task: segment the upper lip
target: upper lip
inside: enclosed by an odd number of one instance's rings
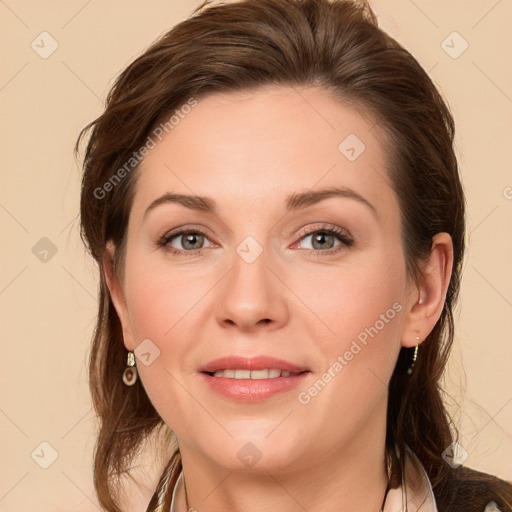
[[[278,358],[262,355],[256,357],[230,356],[222,357],[209,362],[199,369],[200,372],[205,372],[210,373],[221,370],[234,369],[254,370],[277,369],[298,373],[296,372],[310,371],[306,367],[298,365],[292,363]]]

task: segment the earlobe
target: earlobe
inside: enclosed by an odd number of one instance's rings
[[[127,305],[122,284],[116,271],[114,263],[115,245],[109,240],[103,255],[103,273],[106,284],[109,291],[110,297],[120,321],[122,328],[125,347],[130,351],[134,351],[134,344],[129,321]]]
[[[406,347],[413,347],[421,343],[430,333],[442,314],[453,267],[453,244],[449,233],[438,233],[433,237],[431,253],[422,270],[422,274],[416,290],[411,296],[412,297],[406,322],[404,328],[402,339],[402,345]]]

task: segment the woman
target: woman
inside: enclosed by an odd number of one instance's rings
[[[464,246],[464,198],[453,148],[454,124],[450,112],[426,73],[406,50],[379,28],[369,5],[341,0],[248,0],[224,5],[205,5],[154,43],[121,74],[108,97],[105,113],[81,132],[90,134],[85,153],[81,208],[82,235],[101,272],[100,305],[90,364],[91,392],[101,422],[95,457],[95,486],[101,505],[109,511],[121,511],[120,482],[149,439],[157,439],[165,453],[176,444],[147,511],[292,510],[445,511],[512,510],[512,484],[461,466],[461,448],[442,399],[439,383],[453,340],[453,308],[458,294]]]

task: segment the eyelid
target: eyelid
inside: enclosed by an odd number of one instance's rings
[[[191,224],[192,225],[184,224],[186,225],[176,227],[171,230],[167,231],[161,238],[167,237],[168,238],[184,232],[192,231],[200,233],[206,235],[211,236],[209,230],[205,227],[201,225],[197,225]]]
[[[325,223],[321,223],[320,225],[314,225],[313,228],[310,224],[305,228],[302,229],[298,236],[302,239],[304,237],[313,233],[320,231],[333,231],[340,235],[345,235],[347,239],[353,241],[353,237],[350,232],[346,229],[339,226],[334,225]]]

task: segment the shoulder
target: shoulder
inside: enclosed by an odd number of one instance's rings
[[[434,490],[439,512],[512,512],[512,483],[492,475],[462,466],[453,471],[450,481],[445,483],[440,490]]]

